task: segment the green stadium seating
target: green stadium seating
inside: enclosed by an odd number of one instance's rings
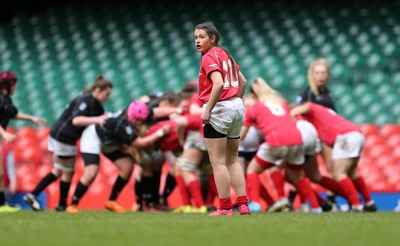
[[[230,9],[223,8],[227,2],[216,3],[215,9],[206,8],[205,4],[180,2],[173,6],[160,2],[155,9],[143,3],[135,7],[129,1],[116,4],[102,3],[96,6],[90,4],[49,5],[45,11],[29,14],[19,13],[9,22],[0,24],[0,69],[12,69],[17,73],[20,83],[14,99],[20,110],[29,113],[38,113],[52,123],[67,103],[83,89],[91,84],[100,73],[115,83],[115,89],[106,107],[113,111],[125,106],[132,100],[148,93],[169,89],[177,90],[188,81],[197,79],[200,56],[196,51],[193,41],[193,28],[196,23],[208,19],[214,21],[221,33],[221,43],[238,61],[244,74],[250,82],[260,75],[290,100],[307,85],[307,69],[310,62],[318,57],[324,57],[329,61],[331,80],[330,87],[340,112],[350,119],[360,123],[377,120],[382,123],[399,121],[397,96],[400,92],[400,44],[400,16],[393,2],[378,8],[372,3],[365,3],[361,9],[355,3],[339,8],[324,8],[319,4],[305,5],[280,3],[269,4],[262,2],[247,4],[241,2],[230,4]],[[370,110],[368,106],[375,103],[379,105]]]

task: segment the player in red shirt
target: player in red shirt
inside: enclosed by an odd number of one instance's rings
[[[132,207],[132,211],[150,211],[165,210],[167,205],[168,204],[161,204],[161,198],[159,193],[161,172],[162,172],[162,167],[166,162],[165,153],[170,152],[180,151],[181,148],[175,128],[175,122],[169,119],[165,120],[161,120],[153,125],[146,131],[144,137],[149,136],[155,133],[160,133],[159,137],[152,146],[142,149],[143,160],[140,164],[139,176],[135,176],[135,187],[136,203]],[[169,129],[167,133],[163,130]],[[142,204],[143,199],[145,204]]]
[[[238,65],[229,53],[224,49],[219,46],[220,34],[216,27],[210,21],[196,25],[194,33],[194,39],[197,50],[201,53],[201,65],[198,79],[199,95],[199,99],[204,103],[203,108],[204,110],[201,116],[204,127],[204,138],[212,166],[219,198],[219,209],[209,216],[233,215],[233,207],[230,194],[230,189],[231,181],[236,193],[240,214],[250,214],[246,192],[246,187],[244,174],[238,160],[238,148],[241,128],[243,123],[244,115],[244,107],[242,98],[244,94],[247,82]]]
[[[174,167],[176,176],[176,180],[181,193],[182,201],[182,205],[173,212],[182,212],[186,213],[191,212],[195,212],[204,213],[208,211],[202,196],[201,186],[198,175],[199,167],[202,162],[206,160],[207,156],[207,150],[202,136],[203,134],[203,128],[200,114],[190,114],[173,119],[176,123],[178,136],[183,149],[182,153],[176,161],[176,165]],[[191,208],[189,195],[194,201],[195,208]]]
[[[365,140],[364,136],[358,126],[340,116],[333,110],[317,104],[307,103],[294,107],[291,111],[291,116],[296,116],[300,115],[315,126],[321,141],[332,148],[333,170],[334,179],[338,182],[340,186],[345,193],[352,206],[352,210],[357,211],[376,211],[377,209],[374,201],[372,200],[363,178],[356,173],[358,162],[361,155]],[[365,201],[364,210],[358,197],[357,191],[359,191]]]
[[[243,169],[243,170],[247,170],[248,165],[253,158],[256,154],[259,147],[263,141],[263,137],[261,133],[254,126],[250,126],[245,138],[240,140],[239,149],[239,161]],[[270,209],[276,201],[275,200],[268,191],[264,185],[260,181],[260,198],[264,200],[268,206]],[[245,95],[243,99],[245,108],[246,109],[252,106],[256,101],[255,96],[251,93],[246,95]],[[251,212],[261,212],[261,204],[251,203],[250,201],[249,206]],[[280,180],[284,180],[283,174],[282,174],[280,169],[278,169],[279,173],[271,172],[271,177],[274,181],[274,177],[278,175]],[[266,173],[264,172],[259,175],[260,179]],[[283,185],[282,187],[282,194],[283,192]]]
[[[258,100],[252,106],[247,109],[244,124],[242,129],[241,138],[243,139],[246,135],[250,126],[255,126],[264,136],[265,142],[261,144],[255,157],[251,160],[247,169],[247,185],[249,192],[250,200],[255,203],[259,203],[260,194],[259,193],[259,181],[258,174],[266,169],[282,165],[285,162],[286,175],[291,179],[301,195],[309,201],[314,212],[320,212],[322,211],[308,181],[302,177],[301,172],[305,160],[302,136],[296,126],[296,124],[290,115],[290,111],[287,102],[261,78],[257,78],[251,86],[251,91]],[[281,208],[288,205],[288,200],[284,194],[280,194],[280,199],[274,207]],[[282,182],[277,188],[282,188],[283,184],[283,177]]]

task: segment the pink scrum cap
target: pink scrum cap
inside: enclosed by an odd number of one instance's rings
[[[128,121],[132,121],[133,119],[144,120],[147,118],[148,114],[148,109],[147,105],[143,102],[139,100],[136,100],[130,104],[127,110],[127,115]]]

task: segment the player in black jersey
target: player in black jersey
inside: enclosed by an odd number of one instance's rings
[[[309,84],[296,98],[294,103],[298,104],[306,102],[311,102],[322,105],[336,111],[336,108],[333,100],[330,95],[330,91],[327,85],[329,77],[329,67],[325,59],[321,58],[317,59],[310,64],[308,71],[308,82]]]
[[[329,65],[325,58],[319,58],[310,63],[308,69],[307,76],[309,85],[296,97],[295,102],[296,104],[300,104],[306,102],[310,102],[322,105],[335,111],[337,111],[333,100],[330,94],[330,91],[328,87],[329,77]],[[323,144],[322,151],[321,153],[325,163],[327,170],[328,174],[332,177],[332,150],[328,145]],[[329,191],[328,192],[329,203],[336,204],[335,195]],[[289,201],[292,203],[296,195],[295,191],[291,190],[289,194]]]
[[[58,206],[56,208],[57,211],[65,211],[67,203],[66,202],[71,181],[74,171],[76,152],[76,143],[87,125],[94,124],[98,124],[103,125],[108,117],[104,110],[103,105],[108,99],[112,90],[113,85],[111,81],[104,79],[103,76],[98,76],[91,87],[72,100],[52,127],[49,136],[48,147],[49,151],[53,153],[53,160],[54,166],[51,172],[42,179],[31,193],[26,194],[23,198],[25,202],[31,206],[34,211],[38,211],[42,209],[36,197],[50,184],[60,178],[60,197]]]
[[[43,119],[27,114],[18,111],[17,107],[14,105],[11,97],[14,93],[16,89],[17,82],[17,78],[15,73],[11,71],[4,71],[0,73],[0,150],[3,143],[11,142],[15,140],[16,136],[12,133],[5,131],[11,119],[24,120],[28,120],[38,124],[44,124],[46,121]],[[3,178],[3,170],[2,165],[0,162],[0,213],[5,212],[14,212],[20,210],[9,206],[5,203],[5,198]]]
[[[93,124],[87,127],[82,134],[80,148],[81,153],[85,166],[85,170],[78,184],[74,193],[71,205],[68,206],[66,212],[73,213],[78,212],[78,203],[94,180],[99,170],[100,154],[103,154],[114,163],[120,171],[120,173],[115,182],[108,200],[105,205],[106,209],[116,212],[125,212],[126,210],[116,202],[118,195],[128,182],[133,170],[133,161],[139,162],[138,158],[133,159],[131,154],[126,151],[129,146],[135,146],[139,150],[151,145],[168,132],[169,128],[164,128],[160,131],[145,137],[139,137],[135,128],[139,127],[148,116],[149,110],[146,104],[138,100],[131,103],[127,109],[109,116],[103,125],[99,124]]]

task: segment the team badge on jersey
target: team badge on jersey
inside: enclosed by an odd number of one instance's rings
[[[87,108],[87,104],[84,102],[82,102],[79,106],[79,110],[82,111],[83,111]]]
[[[133,130],[131,126],[127,126],[126,125],[125,130],[127,134],[128,135],[132,135],[133,134]]]

